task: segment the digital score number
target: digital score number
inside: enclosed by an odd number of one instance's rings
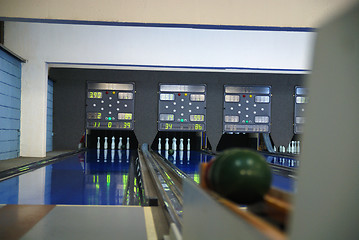
[[[132,120],[132,113],[118,113],[118,119],[121,120]]]
[[[204,125],[202,124],[190,124],[172,123],[161,123],[160,125],[160,129],[163,130],[195,130],[200,131],[204,129]]]
[[[204,120],[204,115],[190,115],[190,121],[195,122],[203,122]]]
[[[102,92],[88,92],[88,98],[102,99]]]
[[[101,119],[102,118],[102,114],[97,112],[91,112],[87,113],[87,118],[90,119]]]
[[[90,127],[102,129],[131,129],[131,122],[94,122],[89,125],[91,125]]]

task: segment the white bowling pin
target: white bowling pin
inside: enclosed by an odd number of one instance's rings
[[[108,141],[107,143],[108,138],[106,136],[105,138],[104,145],[104,149],[108,149]]]
[[[179,150],[182,151],[184,150],[183,138],[180,138]]]
[[[190,151],[190,139],[188,139],[187,142],[187,151]]]
[[[179,153],[179,157],[180,161],[183,161],[183,157],[184,153],[183,150],[180,150]]]
[[[107,158],[108,152],[107,147],[104,151],[104,162],[107,162]]]
[[[97,152],[97,161],[99,161],[100,157],[100,149],[98,147]]]
[[[119,140],[118,146],[118,150],[121,150],[122,148],[122,137],[120,137]]]
[[[161,138],[159,138],[158,141],[158,149],[160,152],[161,148]]]
[[[127,137],[126,149],[129,150],[130,148],[130,139],[131,138]]]
[[[97,140],[97,149],[100,149],[101,148],[100,141],[100,137],[98,137]]]
[[[167,137],[165,140],[165,149],[166,151],[169,150],[169,140]]]
[[[175,152],[177,150],[176,139],[177,138],[173,138],[172,143],[172,148]]]
[[[287,152],[290,153],[291,153],[292,150],[290,142],[288,145]]]
[[[297,141],[297,151],[299,155],[300,153],[300,141]]]
[[[118,150],[119,162],[122,162],[122,153],[120,149]]]
[[[114,150],[115,148],[115,138],[113,135],[111,145],[111,149]]]
[[[115,149],[111,150],[111,162],[114,162],[115,154],[115,150],[113,150]]]

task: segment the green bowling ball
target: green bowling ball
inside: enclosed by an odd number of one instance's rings
[[[174,154],[174,150],[173,149],[169,149],[168,152],[168,154],[172,156]]]
[[[240,204],[250,204],[262,200],[264,195],[267,193],[271,185],[272,175],[271,170],[264,157],[255,151],[247,149],[232,149],[223,152],[223,153],[216,157],[216,159],[209,170],[208,176],[211,188],[222,196]]]

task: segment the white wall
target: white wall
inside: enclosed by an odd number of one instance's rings
[[[249,68],[249,72],[285,72],[298,73],[310,69],[313,44],[316,33],[307,32],[216,30],[169,28],[135,27],[72,25],[32,23],[5,22],[5,46],[29,61],[23,67],[22,78],[21,133],[20,156],[45,156],[46,136],[47,63],[66,64],[86,64],[111,65],[106,67],[116,68],[116,66],[130,68],[128,65],[137,66],[147,66],[143,69],[162,69],[163,66],[167,66],[166,70],[191,70],[190,67],[209,68],[212,69],[198,69],[204,71],[244,71],[240,68]],[[235,68],[225,70],[217,68]]]

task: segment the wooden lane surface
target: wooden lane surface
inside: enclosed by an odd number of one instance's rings
[[[44,217],[56,206],[54,205],[7,205],[0,208],[0,239],[20,239],[24,235]]]

